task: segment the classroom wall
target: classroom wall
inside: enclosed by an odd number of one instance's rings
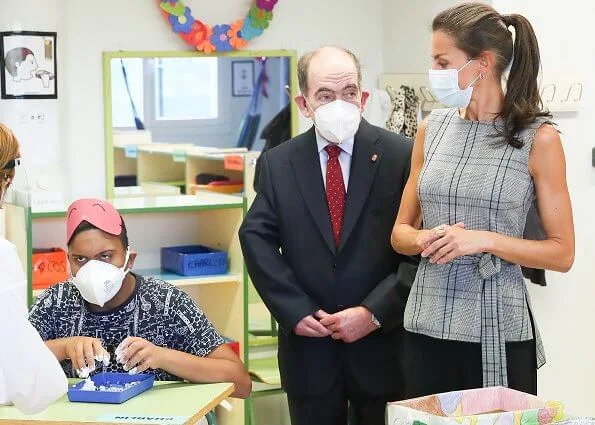
[[[103,101],[102,88],[102,52],[121,50],[185,50],[189,48],[169,29],[153,2],[142,0],[128,0],[124,9],[115,7],[113,3],[87,0],[70,1],[50,0],[22,0],[18,2],[0,0],[0,28],[6,28],[18,20],[24,29],[49,29],[59,31],[60,99],[51,103],[44,103],[58,118],[59,133],[55,138],[60,154],[60,161],[47,167],[48,173],[39,179],[46,181],[49,174],[62,178],[56,185],[64,189],[69,197],[90,196],[104,196],[105,190]],[[325,44],[334,43],[346,43],[357,54],[362,56],[364,84],[372,88],[382,68],[382,30],[380,25],[372,24],[382,20],[382,4],[380,0],[365,2],[353,0],[302,1],[281,1],[274,10],[275,17],[267,31],[249,45],[253,49],[295,49],[300,54]],[[185,3],[203,20],[212,24],[230,22],[246,13],[251,2],[247,0],[231,0],[207,3],[190,0]],[[13,126],[17,120],[11,110],[14,103],[0,105],[0,119]],[[309,126],[309,120],[300,119],[301,130]],[[91,164],[86,158],[97,158]]]

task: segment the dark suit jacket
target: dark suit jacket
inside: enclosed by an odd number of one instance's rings
[[[398,350],[403,312],[411,277],[411,269],[397,273],[400,262],[412,260],[394,252],[390,243],[391,232],[409,171],[412,143],[408,139],[362,121],[355,138],[340,246],[336,248],[332,233],[314,128],[263,154],[258,194],[240,229],[240,239],[248,271],[259,294],[280,325],[279,342],[279,363],[283,387],[290,394],[320,394],[328,390],[342,369],[344,361],[349,362],[358,384],[368,393],[398,395],[403,385]],[[320,309],[332,313],[359,305],[366,306],[381,322],[382,328],[351,345],[329,338],[308,338],[295,335],[294,329],[300,320]]]

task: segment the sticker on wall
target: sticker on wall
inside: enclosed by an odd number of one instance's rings
[[[273,17],[273,9],[279,0],[255,0],[247,15],[243,19],[239,19],[230,24],[220,24],[211,26],[193,17],[190,8],[185,6],[181,0],[157,0],[162,14],[168,21],[172,29],[176,33],[188,44],[205,53],[211,53],[217,51],[230,51],[243,48],[254,38],[262,34],[269,24]]]
[[[56,32],[43,32],[21,31],[19,32],[0,32],[0,63],[1,93],[2,99],[57,99],[57,93]]]

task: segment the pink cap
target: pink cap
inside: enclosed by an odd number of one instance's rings
[[[84,221],[88,222],[99,229],[107,233],[118,237],[122,231],[122,218],[116,209],[108,202],[96,199],[80,199],[71,204],[68,209],[67,218],[67,242],[69,243],[72,236],[79,225]]]

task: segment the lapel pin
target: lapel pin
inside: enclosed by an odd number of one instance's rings
[[[378,155],[375,153],[374,153],[371,158],[371,161],[374,162],[378,159]]]

